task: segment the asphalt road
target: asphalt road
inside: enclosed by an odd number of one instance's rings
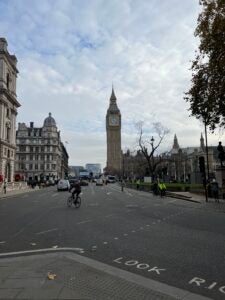
[[[79,209],[66,207],[66,201],[69,192],[57,192],[55,187],[44,189],[30,193],[23,194],[0,200],[0,253],[57,247],[72,247],[79,254],[158,281],[216,299],[225,299],[225,214],[211,210],[207,210],[200,204],[177,199],[156,197],[151,194],[126,189],[123,193],[118,186],[114,184],[101,187],[92,184],[82,189],[82,203]]]

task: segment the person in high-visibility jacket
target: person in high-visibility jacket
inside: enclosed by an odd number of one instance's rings
[[[166,192],[166,187],[165,182],[164,184],[161,180],[161,183],[159,180],[158,185],[158,186],[160,193],[161,197],[165,196]]]

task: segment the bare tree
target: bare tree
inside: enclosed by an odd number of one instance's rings
[[[151,138],[144,135],[144,123],[141,121],[136,124],[136,126],[138,130],[138,142],[139,148],[141,152],[145,158],[147,163],[149,173],[154,179],[156,169],[159,164],[161,164],[162,160],[161,156],[156,156],[154,155],[156,151],[160,146],[162,142],[165,137],[169,132],[169,129],[165,128],[161,123],[157,122],[152,124],[153,129],[153,133],[157,134],[156,135],[156,139],[154,139],[153,134]]]

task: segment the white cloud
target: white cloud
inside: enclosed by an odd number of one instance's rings
[[[113,81],[123,123],[122,136],[123,148],[135,148],[136,134],[135,122],[143,120],[148,128],[152,122],[158,121],[169,128],[171,133],[164,142],[163,149],[172,147],[173,137],[176,132],[180,145],[185,146],[198,145],[203,126],[193,118],[189,118],[188,105],[183,98],[190,85],[191,74],[189,70],[198,42],[193,35],[199,11],[199,4],[194,0],[185,1],[175,0],[133,0],[109,0],[80,1],[66,0],[36,0],[6,1],[2,0],[0,4],[2,15],[0,22],[1,34],[8,39],[9,51],[16,54],[20,73],[18,79],[18,97],[23,107],[19,108],[18,122],[34,121],[37,126],[41,126],[45,117],[51,111],[61,132],[62,140],[69,142],[68,147],[70,158],[70,164],[83,165],[89,162],[105,164],[106,155],[105,117],[109,101]],[[209,144],[218,142],[222,135],[209,135]]]

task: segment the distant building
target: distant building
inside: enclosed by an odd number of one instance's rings
[[[86,168],[90,175],[90,173],[92,173],[94,177],[95,176],[99,176],[101,173],[101,164],[94,164],[88,163],[87,165],[86,163]]]
[[[79,177],[80,175],[80,171],[81,173],[84,169],[84,167],[82,166],[69,166],[69,173],[71,177]]]
[[[16,159],[16,169],[15,171],[18,177],[27,180],[48,180],[49,178],[56,179],[68,177],[68,159],[69,157],[66,149],[61,141],[60,132],[57,127],[54,119],[49,112],[49,116],[44,121],[43,127],[34,127],[34,123],[30,122],[29,128],[25,123],[19,123],[17,132],[16,133],[17,144]]]
[[[20,103],[17,101],[16,88],[16,81],[18,72],[17,65],[17,59],[15,55],[8,54],[7,46],[7,42],[5,38],[0,38],[0,182],[6,179],[9,182],[14,182],[15,157],[16,151],[16,122],[17,108],[20,107]]]

